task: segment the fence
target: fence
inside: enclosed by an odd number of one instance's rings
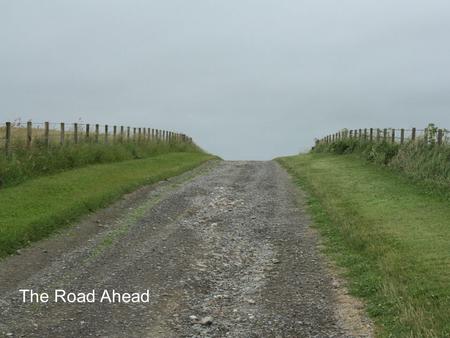
[[[403,144],[409,142],[414,142],[421,140],[430,144],[438,144],[436,145],[450,144],[450,132],[445,129],[440,129],[430,126],[424,129],[419,129],[415,128],[407,129],[384,128],[384,129],[377,128],[353,129],[351,130],[345,129],[333,134],[328,135],[315,141],[316,145],[332,143],[344,139],[352,139],[363,140],[373,142],[386,142]]]
[[[0,148],[4,154],[9,155],[17,148],[31,148],[35,143],[43,146],[76,144],[85,142],[96,143],[112,143],[137,142],[141,143],[152,142],[180,142],[193,143],[192,139],[186,135],[181,133],[151,128],[133,127],[126,126],[72,123],[52,123],[48,122],[38,123],[28,122],[24,123],[18,122],[13,123],[8,122],[4,123],[0,123]]]

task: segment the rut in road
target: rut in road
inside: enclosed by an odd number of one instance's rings
[[[285,171],[275,162],[266,162],[216,162],[157,185],[139,190],[105,210],[90,216],[77,226],[23,250],[21,254],[0,262],[0,333],[11,336],[42,337],[269,337],[371,337],[370,323],[352,307],[361,305],[349,299],[336,284],[317,248],[318,239],[301,204],[302,199]],[[94,289],[99,293],[105,289],[121,292],[150,292],[150,302],[145,304],[110,304],[106,303],[78,304],[49,303],[45,304],[22,304],[20,288],[52,293],[55,288],[78,292],[89,292]],[[212,322],[200,323],[209,316]]]

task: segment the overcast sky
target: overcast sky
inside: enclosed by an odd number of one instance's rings
[[[431,122],[450,129],[450,0],[420,0],[157,0],[0,0],[0,120],[21,119],[34,121],[71,122],[81,119],[85,122],[155,127],[181,131],[190,135],[204,148],[227,159],[268,159],[309,149],[315,138],[342,128],[387,127],[421,127]]]

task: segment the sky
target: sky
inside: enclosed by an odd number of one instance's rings
[[[0,0],[0,122],[17,119],[34,121],[102,123],[173,130],[189,134],[205,150],[230,160],[268,160],[278,156],[307,151],[317,138],[344,128],[424,127],[431,122],[450,129],[450,0],[422,0],[143,0]]]

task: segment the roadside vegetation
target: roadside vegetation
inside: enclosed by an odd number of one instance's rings
[[[327,252],[339,266],[343,267],[352,293],[366,300],[368,312],[377,325],[377,334],[381,337],[450,337],[450,206],[446,194],[437,193],[430,188],[437,185],[442,193],[449,185],[449,149],[444,146],[438,147],[424,143],[400,145],[386,143],[372,144],[350,140],[343,140],[330,145],[321,145],[309,154],[277,159],[293,176],[298,184],[309,192],[309,205],[316,226],[322,234]],[[420,180],[426,180],[427,184],[414,184]],[[367,160],[380,165],[369,164]],[[396,170],[386,170],[386,166]]]
[[[180,174],[214,158],[210,155],[197,151],[195,152],[173,152],[145,158],[115,163],[99,164],[71,170],[28,180],[18,185],[0,189],[0,257],[13,253],[30,242],[43,238],[57,229],[98,208],[103,207],[120,196],[137,188],[142,185],[149,184]],[[133,149],[139,151],[138,147],[129,149],[129,154],[124,145],[124,155],[119,159],[124,159],[128,156],[133,159]],[[90,154],[92,148],[85,151]]]
[[[400,172],[421,185],[429,188],[435,193],[437,187],[441,193],[448,194],[450,191],[450,148],[448,139],[444,139],[441,145],[437,144],[436,139],[437,128],[432,123],[425,130],[427,137],[423,137],[419,138],[414,141],[406,141],[404,144],[394,143],[387,141],[378,142],[365,139],[345,138],[327,143],[321,143],[314,147],[313,152],[320,153],[347,154],[356,154],[369,162]],[[447,134],[446,130],[443,131]]]
[[[109,163],[145,158],[162,154],[174,152],[203,152],[195,143],[178,140],[164,140],[156,139],[141,141],[134,139],[122,142],[96,142],[93,138],[75,144],[69,140],[74,136],[66,132],[66,140],[63,145],[59,144],[59,135],[57,131],[50,130],[50,142],[46,142],[42,136],[42,130],[34,128],[33,135],[37,135],[30,147],[25,144],[26,128],[14,128],[13,133],[14,137],[10,154],[6,156],[4,150],[0,148],[0,188],[19,184],[31,178],[55,173],[94,164]],[[0,127],[0,135],[4,135],[5,127]],[[100,135],[103,141],[104,135]]]

